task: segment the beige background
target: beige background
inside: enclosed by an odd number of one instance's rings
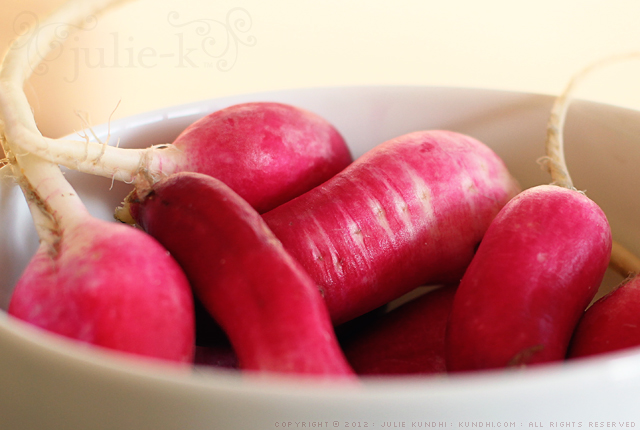
[[[218,96],[286,88],[368,84],[431,85],[478,87],[555,94],[562,90],[572,73],[601,56],[640,49],[640,3],[636,0],[540,0],[533,2],[498,0],[452,0],[444,2],[409,0],[380,1],[364,0],[331,1],[183,0],[138,0],[102,17],[90,29],[70,35],[65,44],[44,60],[45,69],[30,80],[27,90],[43,134],[56,137],[81,127],[76,110],[89,112],[94,123],[104,123],[119,102],[114,118],[161,107]],[[613,66],[590,77],[579,90],[580,97],[640,108],[640,60]],[[3,0],[0,18],[0,48],[4,53],[24,22],[34,22],[63,0]],[[236,29],[226,21],[229,14],[233,22],[244,25]]]

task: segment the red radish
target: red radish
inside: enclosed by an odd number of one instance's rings
[[[182,156],[182,164],[177,163],[177,171],[192,171],[211,175],[222,181],[252,205],[258,212],[265,212],[297,196],[326,181],[351,163],[352,158],[344,140],[337,130],[323,118],[301,108],[279,103],[256,102],[237,105],[215,112],[189,126],[172,144]]]
[[[40,247],[23,274],[13,293],[9,307],[10,314],[50,331],[85,342],[135,354],[182,362],[192,361],[194,336],[193,305],[191,291],[185,276],[177,264],[157,242],[149,236],[130,227],[98,220],[91,217],[73,189],[65,180],[59,168],[28,153],[23,147],[39,143],[41,138],[22,87],[29,74],[56,39],[56,31],[63,32],[76,23],[71,17],[80,12],[89,13],[104,6],[100,4],[86,5],[82,1],[67,4],[42,24],[36,37],[30,38],[28,33],[17,40],[4,59],[0,73],[0,118],[4,127],[1,142],[8,157],[14,174],[23,189],[41,239]],[[30,56],[31,51],[40,53],[35,59]]]
[[[608,264],[611,247],[611,234],[605,215],[595,203],[579,192],[554,185],[542,185],[523,191],[506,205],[491,224],[461,281],[453,305],[447,332],[447,366],[449,371],[473,370],[517,366],[564,359],[571,335],[580,316],[597,292]]]
[[[580,317],[597,292],[607,268],[612,247],[611,231],[606,216],[596,203],[574,189],[563,157],[562,132],[567,104],[576,82],[575,77],[564,93],[555,102],[549,122],[547,148],[549,170],[556,185],[542,185],[526,190],[506,204],[489,227],[458,288],[447,329],[447,366],[449,371],[462,371],[527,365],[561,360],[565,358],[571,336]]]
[[[583,315],[575,330],[569,347],[568,358],[575,358],[605,353],[640,346],[640,274],[640,259],[619,243],[613,242],[610,267],[626,278],[618,287],[602,297],[588,308]]]
[[[83,342],[131,353],[176,361],[187,362],[192,361],[194,350],[194,326],[193,305],[189,283],[180,268],[161,246],[146,234],[127,226],[94,219],[87,216],[85,220],[62,227],[60,241],[54,251],[48,244],[42,244],[16,285],[8,310],[9,314],[39,327]]]
[[[640,284],[640,276],[635,276],[608,294],[604,296],[587,309],[576,328],[567,357],[574,358],[595,355],[640,346]]]
[[[576,328],[569,347],[568,358],[575,358],[605,353],[640,346],[640,274],[640,260],[632,253],[619,243],[615,242],[613,244],[610,266],[619,273],[627,278],[618,287],[602,297],[586,310]]]
[[[497,155],[482,143],[468,136],[448,131],[422,131],[404,135],[383,143],[355,161],[346,169],[322,185],[262,216],[290,254],[299,261],[322,291],[334,323],[339,324],[376,308],[421,285],[456,282],[460,279],[487,227],[500,208],[519,191],[517,184]]]
[[[352,160],[348,147],[339,132],[325,119],[307,110],[281,103],[257,102],[234,105],[214,112],[189,125],[171,144],[142,149],[122,149],[98,143],[46,139],[45,143],[26,148],[34,153],[70,168],[131,183],[139,175],[143,176],[152,184],[164,176],[183,171],[198,172],[213,176],[224,182],[260,212],[265,212],[322,183],[346,167]]]
[[[349,362],[358,375],[420,374],[440,374],[446,372],[445,357],[445,331],[456,287],[452,285],[439,288],[416,298],[381,316],[342,346]]]
[[[227,334],[237,355],[241,369],[280,372],[333,375],[350,375],[352,372],[340,349],[325,305],[313,281],[285,251],[257,212],[226,185],[210,176],[194,173],[177,173],[156,183],[151,190],[132,195],[128,202],[130,212],[142,228],[155,237],[168,249],[184,269],[196,294],[206,308]]]

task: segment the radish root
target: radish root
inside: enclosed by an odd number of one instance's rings
[[[629,250],[619,243],[614,241],[613,243],[610,266],[614,271],[625,278],[629,278],[640,274],[640,259]]]
[[[553,105],[547,127],[546,150],[547,157],[542,159],[553,180],[553,184],[575,190],[574,186],[567,167],[564,155],[564,149],[563,132],[568,108],[573,98],[579,84],[589,75],[599,68],[622,61],[640,57],[640,52],[631,52],[627,53],[614,55],[597,61],[589,65],[573,76],[569,83],[561,95],[557,97]]]
[[[0,145],[2,149],[7,157],[2,161],[8,163],[0,169],[2,176],[0,179],[10,178],[19,185],[26,199],[34,224],[37,234],[41,241],[50,245],[50,251],[53,255],[57,254],[59,240],[60,238],[60,231],[51,214],[52,210],[37,194],[21,172],[8,144],[4,136],[4,130],[0,135]]]
[[[623,61],[634,59],[640,59],[640,52],[635,51],[626,53],[614,55],[601,59],[590,64],[574,75],[561,95],[557,97],[553,105],[547,127],[546,150],[547,156],[541,159],[542,164],[547,168],[555,185],[575,190],[565,161],[564,152],[563,132],[568,108],[580,83],[589,75],[600,68]],[[610,267],[625,278],[631,275],[640,273],[640,259],[619,243],[613,241]]]
[[[37,127],[33,113],[23,89],[26,82],[46,53],[61,42],[61,35],[68,34],[73,29],[82,27],[85,17],[94,15],[110,7],[122,2],[122,0],[97,0],[89,2],[85,0],[70,0],[53,14],[34,32],[26,32],[16,39],[3,60],[0,70],[0,120],[3,126],[0,131],[2,136],[0,140],[13,175],[22,189],[28,204],[41,241],[47,244],[53,253],[57,253],[59,234],[65,223],[69,223],[86,213],[86,209],[72,187],[65,179],[58,166],[42,159],[31,153],[33,147],[44,152],[54,141],[41,135]]]

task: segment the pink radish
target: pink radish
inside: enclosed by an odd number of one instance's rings
[[[605,215],[595,203],[579,192],[554,185],[545,185],[525,190],[506,205],[491,224],[461,282],[454,300],[447,332],[447,366],[450,371],[473,370],[516,366],[560,360],[564,358],[571,335],[579,318],[598,290],[608,264],[611,247],[611,234]]]
[[[324,182],[346,167],[352,160],[350,153],[342,137],[335,128],[319,116],[297,107],[279,103],[256,102],[237,105],[215,112],[189,126],[173,143],[182,158],[182,163],[177,163],[176,171],[190,171],[208,174],[222,181],[252,205],[258,212],[265,212],[295,197]]]
[[[56,39],[56,32],[69,30],[59,23],[81,24],[72,18],[80,12],[89,14],[100,10],[104,5],[73,2],[67,4],[40,26],[37,37],[27,38],[28,34],[18,39],[3,61],[0,77],[0,118],[4,128],[1,141],[15,176],[24,191],[41,239],[40,247],[23,274],[13,293],[9,309],[10,314],[44,329],[85,342],[134,354],[181,362],[191,361],[193,356],[194,329],[193,302],[187,279],[177,264],[157,242],[149,236],[130,227],[93,219],[88,213],[73,189],[65,180],[59,168],[26,152],[25,147],[39,143],[41,138],[22,88],[24,82],[42,57],[32,58],[30,52],[46,53]]]
[[[416,298],[380,316],[360,332],[343,344],[343,349],[349,362],[358,375],[422,374],[440,374],[446,372],[445,357],[445,331],[454,295],[457,286],[445,286]]]
[[[10,315],[52,332],[95,345],[141,355],[183,362],[191,361],[194,353],[194,322],[192,298],[188,282],[178,265],[157,242],[144,233],[127,226],[94,219],[87,216],[77,222],[61,223],[60,242],[53,248],[46,244],[41,245],[20,279],[13,293],[8,311]]]
[[[616,288],[591,305],[582,316],[573,335],[568,354],[568,358],[575,358],[622,350],[628,348],[640,346],[640,274],[640,260],[633,254],[617,242],[614,241],[611,258],[611,266],[626,279]]]
[[[126,149],[113,147],[105,144],[74,141],[45,139],[44,144],[28,146],[28,150],[51,161],[70,168],[127,182],[131,182],[142,177],[151,184],[163,177],[181,171],[198,172],[213,176],[224,182],[260,212],[264,212],[322,183],[346,167],[352,160],[348,147],[339,132],[323,118],[306,110],[282,103],[256,102],[235,105],[213,112],[190,125],[170,144],[143,149]],[[118,216],[126,219],[126,213]]]
[[[575,330],[568,354],[569,358],[582,357],[622,350],[628,348],[640,346],[640,277],[636,275],[613,291],[601,298],[586,310]]]
[[[506,204],[489,227],[459,286],[453,305],[447,331],[447,366],[449,371],[460,371],[519,366],[563,360],[573,331],[582,313],[596,294],[608,265],[612,246],[611,232],[606,216],[596,203],[574,189],[564,162],[561,133],[569,97],[575,85],[575,78],[564,93],[556,100],[549,123],[547,150],[551,175],[557,185],[542,185],[527,189]]]
[[[352,371],[339,348],[326,307],[313,281],[284,250],[257,212],[227,186],[214,178],[196,173],[178,173],[158,182],[150,190],[129,196],[129,210],[140,226],[162,243],[178,261],[185,271],[196,294],[206,308],[227,334],[243,370],[249,370],[326,375],[351,375]]]
[[[346,169],[322,185],[263,215],[265,221],[291,255],[298,260],[322,291],[334,323],[339,324],[378,307],[421,285],[458,281],[462,275],[491,220],[505,203],[519,191],[517,184],[497,155],[482,143],[468,136],[448,131],[422,131],[408,134],[383,143],[354,162]]]

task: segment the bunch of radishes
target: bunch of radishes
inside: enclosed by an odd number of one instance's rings
[[[30,58],[28,44],[36,44],[40,54],[56,36],[43,25],[39,36],[16,44],[25,48],[9,51],[0,71],[0,113],[3,125],[2,142],[11,171],[24,191],[41,239],[41,246],[17,284],[8,310],[11,315],[53,332],[91,344],[144,356],[190,363],[196,358],[196,334],[206,324],[220,327],[229,342],[225,362],[249,370],[349,376],[358,373],[441,372],[522,365],[564,359],[574,328],[601,283],[611,252],[611,233],[605,216],[598,206],[567,183],[535,187],[523,192],[494,151],[472,137],[442,130],[418,131],[386,141],[354,162],[342,137],[325,119],[299,108],[276,103],[247,103],[216,111],[192,124],[171,144],[139,150],[113,148],[105,144],[48,139],[40,135],[21,88],[38,59]],[[116,217],[139,228],[93,219],[56,165],[134,183],[134,188]],[[72,0],[49,19],[74,25],[85,15],[102,10],[110,2]],[[449,285],[386,314],[375,310],[422,285]],[[576,351],[594,347],[579,347],[594,329],[586,327],[574,345]],[[368,325],[361,331],[344,329],[364,318]],[[558,157],[551,152],[550,163],[556,167]]]

